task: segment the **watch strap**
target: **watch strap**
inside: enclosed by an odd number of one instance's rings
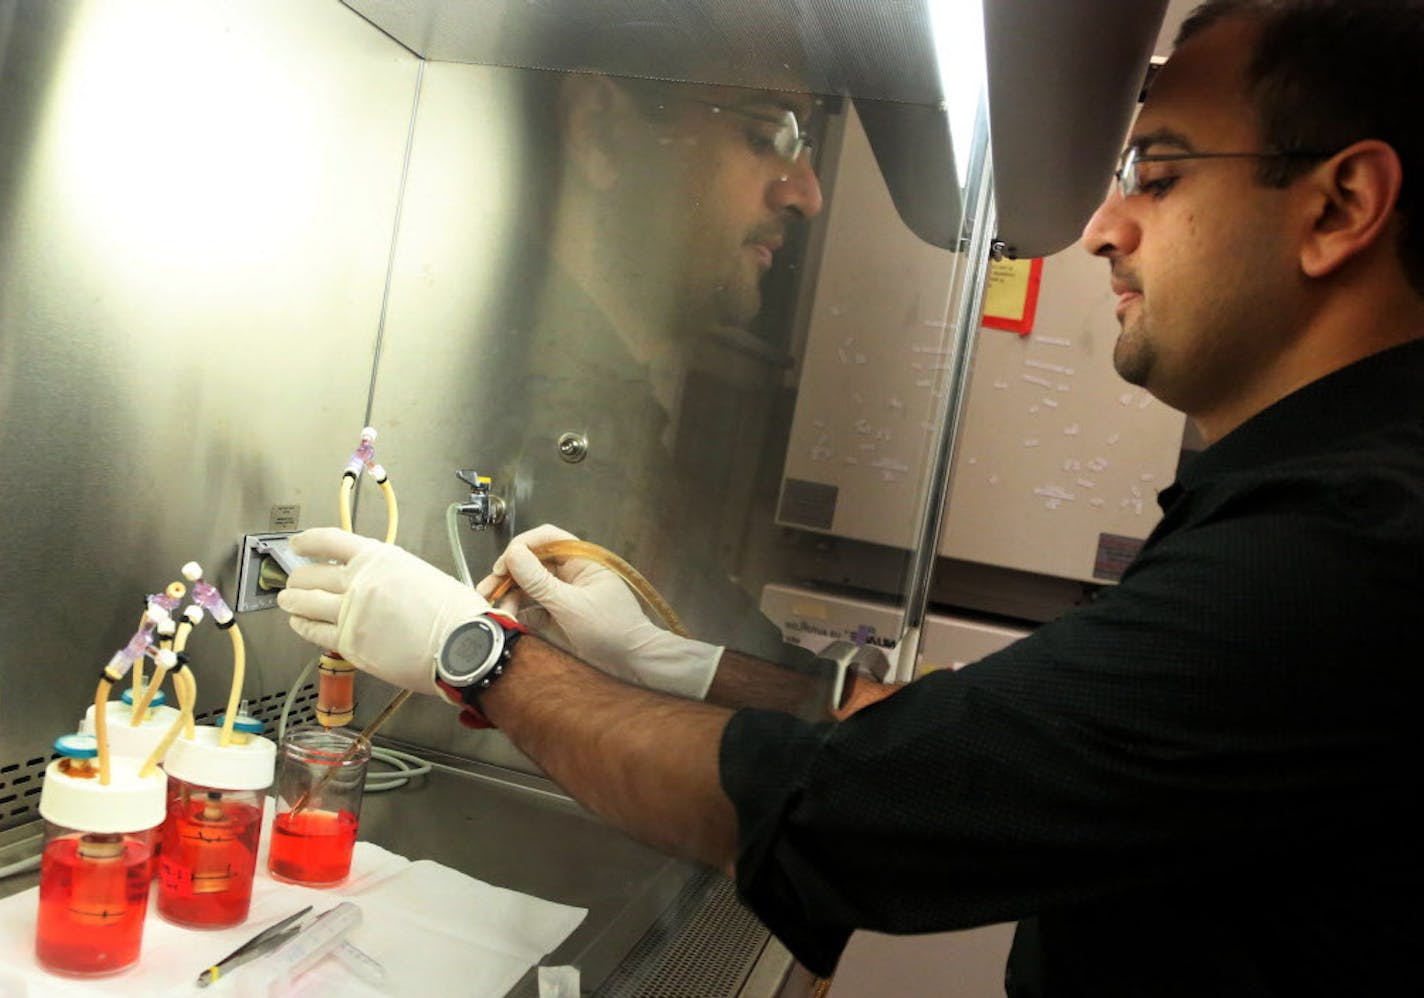
[[[458,719],[461,725],[473,729],[488,729],[496,727],[483,714],[476,705],[466,700],[465,695],[468,689],[463,690],[452,686],[444,680],[437,677],[435,682],[444,692],[452,703],[462,704]]]
[[[493,669],[478,681],[464,688],[457,688],[437,676],[435,681],[451,701],[463,704],[458,720],[463,726],[474,729],[489,729],[497,727],[485,717],[478,705],[478,696],[503,674],[510,660],[517,640],[529,630],[512,617],[498,611],[486,611],[485,615],[497,622],[505,632],[505,641],[500,657]]]

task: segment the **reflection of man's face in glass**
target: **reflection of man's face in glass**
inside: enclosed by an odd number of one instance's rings
[[[788,223],[815,215],[822,207],[821,192],[807,153],[794,137],[808,120],[814,101],[807,95],[698,85],[666,86],[655,107],[641,109],[643,135],[637,163],[629,164],[620,194],[637,229],[632,235],[647,255],[643,266],[678,289],[678,307],[717,323],[740,326],[752,319],[761,307],[760,282],[784,240]]]

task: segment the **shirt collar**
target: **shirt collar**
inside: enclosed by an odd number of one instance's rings
[[[1173,497],[1181,490],[1191,490],[1220,475],[1261,466],[1328,449],[1328,443],[1395,422],[1424,417],[1424,338],[1378,352],[1318,379],[1275,402],[1189,461],[1183,468],[1171,492]]]

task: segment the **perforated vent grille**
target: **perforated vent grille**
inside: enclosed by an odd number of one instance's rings
[[[49,755],[13,762],[0,766],[0,830],[23,824],[38,817],[37,810],[44,770],[54,756]]]
[[[58,755],[51,752],[22,760],[11,761],[0,766],[0,831],[19,826],[39,819],[38,807],[45,769]],[[275,734],[276,725],[287,691],[279,691],[248,702],[248,711],[266,724],[270,733]],[[288,719],[289,724],[314,721],[314,707],[316,699],[315,683],[303,686],[294,699]],[[223,706],[195,714],[197,723],[206,723],[223,712]]]
[[[712,998],[737,994],[770,937],[766,928],[737,900],[732,882],[721,875],[709,874],[704,878],[693,878],[676,901],[596,993],[599,998]]]

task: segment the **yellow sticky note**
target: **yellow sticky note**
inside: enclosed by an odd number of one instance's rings
[[[1025,335],[1031,331],[1034,320],[1043,259],[1023,260],[1004,260],[991,263],[986,286],[983,314],[983,325],[1009,330]]]

